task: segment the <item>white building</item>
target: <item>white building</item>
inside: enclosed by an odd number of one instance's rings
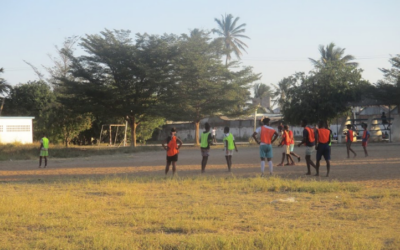
[[[9,143],[19,142],[24,144],[33,142],[33,136],[32,121],[35,117],[4,117],[0,116],[0,143],[4,144]]]

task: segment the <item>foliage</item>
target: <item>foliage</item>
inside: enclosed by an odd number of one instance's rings
[[[165,124],[165,118],[161,117],[147,117],[147,119],[142,121],[137,128],[137,137],[138,141],[144,143],[149,139],[151,138],[153,134],[156,129],[161,129],[161,126]]]
[[[354,62],[350,62],[356,58],[354,56],[350,55],[344,55],[345,51],[344,47],[343,49],[339,47],[334,47],[337,46],[333,43],[328,44],[325,49],[323,45],[320,45],[319,49],[321,56],[322,57],[318,60],[313,59],[309,58],[309,59],[315,67],[319,68],[328,66],[331,62],[336,62],[341,64],[345,66],[350,66],[357,67],[358,63]]]
[[[131,138],[132,146],[136,146],[136,127],[149,116],[154,115],[158,110],[160,97],[167,86],[172,83],[169,76],[171,72],[171,65],[170,61],[176,54],[174,45],[176,38],[172,35],[159,36],[143,35],[137,34],[135,44],[130,37],[130,31],[122,30],[106,30],[97,35],[86,35],[79,44],[87,54],[76,58],[71,53],[65,52],[72,62],[71,71],[74,79],[61,78],[68,94],[74,96],[76,107],[83,112],[90,112],[95,115],[106,114],[111,117],[122,117],[127,120],[131,128]]]
[[[251,110],[246,110],[246,101],[250,99],[249,85],[259,79],[259,75],[253,73],[251,68],[244,68],[234,71],[222,64],[221,59],[221,51],[220,40],[211,40],[208,33],[197,29],[192,31],[190,35],[181,35],[179,46],[179,57],[175,58],[174,63],[175,67],[174,74],[176,85],[169,89],[168,94],[164,100],[165,106],[168,110],[168,119],[172,120],[187,121],[193,121],[196,126],[196,132],[195,141],[198,145],[199,127],[199,123],[201,119],[219,114],[232,115],[236,115],[245,114]],[[230,67],[237,67],[237,64],[231,62]]]
[[[281,111],[283,108],[282,106],[286,99],[287,93],[290,88],[295,84],[296,80],[293,76],[288,76],[290,77],[284,77],[277,85],[273,84],[273,85],[275,88],[275,90],[273,94],[275,98],[274,102],[274,106],[276,104],[278,104]]]
[[[346,66],[339,62],[329,62],[325,67],[312,71],[308,76],[302,73],[294,75],[295,83],[287,92],[286,100],[282,102],[283,106],[283,114],[286,121],[292,124],[298,124],[303,119],[307,119],[309,123],[316,123],[320,120],[331,120],[349,110],[349,103],[359,101],[364,90],[371,85],[361,77],[362,70],[352,67]]]
[[[10,91],[11,86],[8,84],[7,83],[5,79],[4,78],[0,78],[0,95],[4,95],[8,94],[9,89]],[[0,73],[4,73],[4,69],[2,68],[0,68]]]
[[[226,65],[231,59],[231,53],[233,52],[239,60],[242,54],[241,50],[246,51],[245,48],[248,48],[247,44],[242,41],[241,38],[245,38],[249,39],[249,37],[244,35],[245,29],[246,24],[241,24],[236,27],[239,17],[234,18],[231,14],[223,16],[219,19],[215,18],[214,20],[218,25],[218,29],[212,29],[213,33],[215,33],[220,37],[219,39],[223,41],[224,46],[226,55]]]
[[[377,84],[370,89],[370,96],[379,102],[379,104],[392,105],[397,105],[397,107],[400,107],[400,97],[399,99],[400,93],[400,54],[391,58],[389,61],[392,65],[391,69],[380,68],[384,75],[384,79],[377,82]]]
[[[43,132],[48,133],[49,138],[54,139],[54,134],[47,130],[49,123],[49,119],[50,111],[56,99],[56,97],[48,84],[43,81],[33,81],[24,84],[20,84],[12,88],[10,94],[10,99],[6,105],[5,113],[8,115],[17,116],[32,116],[36,118],[33,120],[34,132],[34,140],[41,138]]]

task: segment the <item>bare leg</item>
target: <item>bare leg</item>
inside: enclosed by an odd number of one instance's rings
[[[229,166],[228,169],[229,167],[229,171],[231,171],[232,161],[232,155],[230,155],[229,157],[228,155],[229,162]]]
[[[174,161],[173,160],[172,165],[173,175],[175,175],[176,169],[176,162]]]
[[[171,163],[170,161],[167,161],[165,171],[165,175],[167,175],[170,167]]]
[[[45,164],[44,168],[48,167],[47,166],[47,156],[44,157],[45,161]]]
[[[300,156],[293,152],[290,153],[290,154],[298,158],[299,163],[301,158]]]
[[[306,175],[311,175],[310,165],[311,166],[315,168],[316,168],[316,166],[312,160],[311,161],[311,157],[310,155],[306,155],[306,161],[308,173],[307,171]]]
[[[327,173],[326,177],[329,177],[330,169],[330,160],[326,160],[327,168]]]
[[[320,164],[320,160],[317,160],[316,163],[316,168],[315,166],[316,172],[315,176],[319,176],[319,170]]]
[[[287,159],[287,165],[291,165],[295,165],[294,161],[293,160],[293,159],[290,154],[288,154],[286,155]],[[291,162],[290,164],[289,163],[289,159]]]
[[[41,168],[42,160],[42,156],[40,156],[39,163],[39,168]]]
[[[204,173],[205,171],[206,165],[208,160],[208,156],[203,156],[202,163],[202,171],[200,172]]]
[[[366,157],[369,156],[367,150],[365,146],[363,146],[364,152]]]
[[[230,168],[229,157],[227,154],[225,157],[226,159],[228,170],[229,172]]]
[[[348,148],[348,150],[352,152],[354,155],[354,159],[357,155],[351,147],[351,143]],[[349,155],[349,151],[348,154]],[[350,156],[348,156],[348,157],[349,157]]]
[[[276,166],[283,166],[285,157],[286,154],[284,153],[282,153],[282,158],[281,163]]]

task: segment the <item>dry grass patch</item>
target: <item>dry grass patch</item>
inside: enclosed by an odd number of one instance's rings
[[[0,213],[0,246],[5,249],[173,249],[400,249],[399,233],[400,201],[399,190],[368,189],[349,183],[290,180],[275,178],[223,178],[201,177],[166,179],[162,178],[127,178],[108,177],[87,179],[66,179],[49,182],[26,182],[1,184]],[[294,197],[296,202],[271,202],[280,199],[284,200],[289,197]]]

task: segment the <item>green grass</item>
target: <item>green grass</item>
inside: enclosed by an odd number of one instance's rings
[[[50,145],[49,150],[52,158],[63,158],[86,157],[96,155],[104,155],[121,154],[147,151],[162,150],[162,147],[152,146],[139,146],[134,148],[128,147],[108,147],[86,146],[82,146],[76,147],[72,146],[68,148],[64,146],[58,145]],[[18,144],[0,144],[0,161],[17,160],[24,160],[37,159],[39,155],[39,144],[26,144],[24,145],[16,143]]]
[[[68,178],[49,181],[9,182],[0,184],[0,249],[6,249],[400,249],[399,229],[400,209],[400,191],[396,189],[387,189],[367,188],[351,183],[325,182],[271,178],[236,178],[232,176],[227,178],[204,177],[151,178],[113,177],[72,179]],[[293,196],[297,202],[289,203],[272,201]]]

